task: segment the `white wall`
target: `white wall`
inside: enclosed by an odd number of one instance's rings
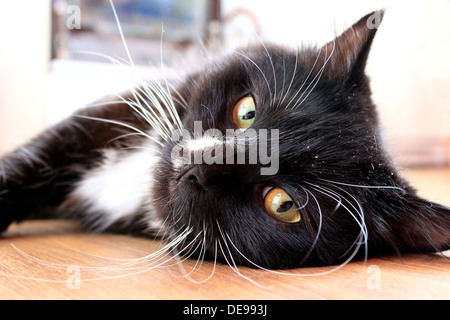
[[[386,14],[386,18],[379,30],[368,65],[368,72],[372,79],[372,86],[375,100],[380,108],[380,115],[392,150],[398,150],[397,157],[402,163],[415,162],[419,163],[450,164],[450,1],[445,0],[401,1],[390,7]]]
[[[318,0],[314,1],[302,0],[244,0],[222,0],[222,15],[228,21],[233,20],[233,25],[225,30],[227,36],[235,39],[227,39],[231,44],[236,41],[245,42],[249,37],[254,36],[252,32],[244,32],[240,26],[250,25],[248,17],[252,15],[258,20],[261,30],[261,38],[269,41],[294,45],[298,42],[303,43],[322,44],[332,39],[336,32],[340,32],[366,14],[383,7],[387,1],[362,0]],[[237,39],[240,33],[245,34],[247,39]]]
[[[50,0],[23,0],[19,1],[0,1],[0,34],[1,38],[0,61],[0,154],[9,150],[24,142],[41,130],[45,124],[48,64],[50,53]]]

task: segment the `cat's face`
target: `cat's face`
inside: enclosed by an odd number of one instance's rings
[[[189,137],[184,136],[182,144],[172,140],[165,145],[162,158],[155,175],[154,202],[164,235],[169,241],[190,232],[176,247],[184,255],[194,255],[240,265],[257,265],[268,268],[285,268],[303,265],[335,264],[366,253],[369,242],[374,251],[381,251],[388,245],[380,240],[390,227],[384,226],[385,217],[377,216],[388,202],[400,205],[408,191],[408,186],[397,176],[382,148],[375,109],[371,101],[369,85],[363,72],[370,44],[375,33],[360,22],[348,32],[322,48],[315,49],[293,50],[262,45],[239,51],[193,75],[179,89],[184,99],[185,108],[180,113],[185,131]],[[221,164],[204,161],[190,164],[174,149],[180,147],[188,153],[211,154],[223,160]],[[237,149],[226,154],[226,148],[245,136],[250,130],[255,134],[245,145],[246,156],[243,163],[237,163]],[[260,146],[263,141],[267,142],[272,162],[251,161],[248,155],[254,146]],[[208,129],[216,129],[216,136],[204,134]],[[270,174],[262,174],[262,169],[272,166]],[[217,156],[218,149],[223,150],[223,155]]]

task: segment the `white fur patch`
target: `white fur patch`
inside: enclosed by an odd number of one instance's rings
[[[197,139],[189,140],[187,143],[187,149],[192,152],[204,149],[211,148],[217,145],[222,145],[222,141],[216,138],[208,136]]]
[[[100,212],[102,216],[92,217],[93,220],[98,220],[98,229],[104,229],[116,221],[134,214],[151,195],[151,190],[153,183],[153,178],[152,171],[159,158],[153,150],[145,148],[134,151],[122,152],[111,149],[105,151],[105,159],[102,165],[94,169],[87,172],[74,191],[73,195],[88,203],[93,212]]]
[[[173,149],[180,150],[180,148],[186,149],[186,154],[190,154],[194,152],[203,152],[203,151],[217,146],[221,146],[223,143],[222,141],[214,137],[206,136],[201,138],[195,139],[191,139],[186,141],[182,141],[180,145]],[[172,165],[174,170],[177,171],[186,163],[186,158],[179,155],[179,153],[173,150],[171,157]]]

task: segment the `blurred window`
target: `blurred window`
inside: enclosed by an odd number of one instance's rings
[[[164,43],[164,59],[170,63],[171,53],[203,40],[208,36],[208,30],[209,22],[216,18],[211,8],[218,8],[218,1],[196,0],[113,0],[114,5],[124,35],[135,64],[145,64],[160,60],[160,42],[162,36]],[[52,57],[59,59],[86,60],[95,61],[105,60],[104,55],[126,59],[126,53],[119,32],[119,28],[109,0],[52,0],[53,23],[52,34]]]

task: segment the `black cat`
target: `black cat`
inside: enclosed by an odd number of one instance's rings
[[[76,217],[91,230],[142,234],[168,241],[171,249],[180,254],[218,260],[234,264],[277,269],[303,266],[336,264],[385,252],[434,252],[448,249],[450,244],[450,209],[420,198],[396,170],[383,147],[379,132],[377,115],[364,69],[376,28],[366,22],[378,11],[364,17],[333,41],[320,48],[289,49],[270,45],[253,46],[220,58],[175,84],[164,81],[149,80],[124,95],[122,101],[105,101],[104,105],[84,109],[44,132],[29,143],[0,160],[0,231],[5,230],[10,223],[51,211]]]

